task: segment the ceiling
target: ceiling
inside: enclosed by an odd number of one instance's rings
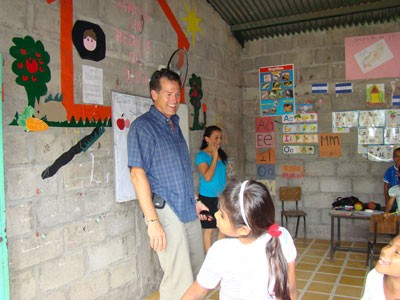
[[[206,0],[224,20],[230,26],[230,30],[243,47],[245,42],[263,38],[273,37],[311,31],[324,30],[337,27],[346,27],[354,25],[378,23],[389,21],[397,20],[400,15],[400,0],[288,0]]]

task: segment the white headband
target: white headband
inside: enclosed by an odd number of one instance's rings
[[[239,201],[241,213],[243,219],[246,225],[249,229],[251,229],[246,218],[244,208],[244,190],[246,185],[248,181],[249,180],[245,180],[241,185],[239,196]]]

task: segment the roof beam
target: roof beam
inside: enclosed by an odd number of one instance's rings
[[[269,19],[265,19],[257,21],[244,23],[236,25],[232,25],[230,28],[232,33],[261,28],[270,27],[288,24],[328,18],[338,17],[348,15],[373,11],[393,8],[400,7],[400,0],[382,0],[382,1],[363,4],[320,11],[303,14]]]

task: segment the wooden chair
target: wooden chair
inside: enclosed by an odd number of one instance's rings
[[[396,215],[390,215],[385,219],[383,215],[379,214],[380,215],[371,215],[370,222],[370,233],[368,241],[367,260],[367,264],[370,270],[373,268],[373,261],[375,253],[379,254],[382,248],[388,244],[394,237],[395,235],[399,234],[400,220],[400,216]]]
[[[295,234],[295,238],[297,238],[298,230],[300,218],[303,218],[304,228],[304,242],[307,243],[306,238],[306,218],[307,214],[304,210],[299,210],[298,203],[301,199],[301,187],[298,186],[294,187],[280,187],[279,192],[279,198],[281,202],[282,206],[281,215],[281,225],[287,228],[288,218],[297,218],[296,230]],[[285,208],[285,203],[290,201],[295,203],[295,207],[287,210]],[[286,227],[283,222],[284,216],[286,221]]]

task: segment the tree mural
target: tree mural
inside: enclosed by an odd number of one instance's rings
[[[15,45],[10,48],[10,53],[15,59],[12,65],[12,70],[17,76],[16,83],[24,87],[28,97],[28,106],[34,108],[36,104],[40,102],[40,97],[45,95],[47,92],[47,84],[51,78],[51,73],[48,64],[50,61],[50,56],[45,50],[41,41],[35,41],[30,35],[23,38],[16,37],[12,39]]]
[[[192,76],[189,80],[190,89],[189,93],[190,101],[194,108],[193,120],[193,124],[191,128],[192,131],[197,130],[203,130],[206,126],[206,108],[207,110],[206,104],[201,105],[201,100],[203,96],[202,85],[201,77],[199,77],[194,74],[192,74]],[[201,108],[203,108],[203,112],[204,122],[200,123],[199,119],[200,111]]]

